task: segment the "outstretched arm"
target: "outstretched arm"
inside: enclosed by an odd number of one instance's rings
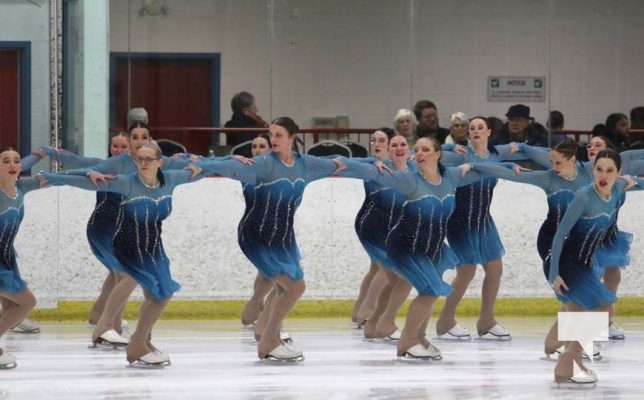
[[[537,186],[543,189],[550,183],[550,173],[547,171],[539,171],[522,173],[518,174],[514,171],[504,166],[492,163],[476,163],[470,164],[472,170],[478,171],[485,175],[516,182],[529,184]]]
[[[85,168],[94,166],[100,163],[105,160],[98,158],[84,157],[64,149],[57,149],[49,147],[41,147],[40,150],[42,151],[52,159],[60,162],[71,168],[77,169],[78,168]]]
[[[551,164],[549,150],[548,148],[535,146],[531,146],[524,143],[515,143],[514,145],[518,146],[520,152],[521,152],[530,159],[543,166],[547,168],[551,168]]]
[[[112,181],[110,181],[109,186],[104,183],[99,184],[98,188],[87,176],[72,175],[64,173],[51,173],[41,172],[39,175],[43,177],[48,183],[56,186],[65,185],[76,187],[81,189],[93,191],[114,192],[126,195],[129,191],[129,184],[125,175],[118,175],[116,179]]]

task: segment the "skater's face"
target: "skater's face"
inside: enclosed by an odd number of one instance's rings
[[[121,154],[126,152],[129,150],[129,146],[128,137],[121,135],[113,136],[110,141],[110,155],[113,156]]]
[[[0,153],[0,179],[3,181],[10,180],[14,181],[18,179],[20,172],[21,168],[21,164],[20,157],[19,153],[12,149],[8,149]]]
[[[491,131],[487,124],[484,120],[479,118],[475,118],[469,122],[469,133],[471,141],[475,143],[482,143],[486,144],[491,133]]]
[[[278,154],[291,152],[293,148],[293,144],[295,135],[289,135],[288,131],[283,127],[279,125],[273,124],[269,126],[269,134],[273,151]]]
[[[371,144],[373,153],[378,160],[385,160],[387,157],[387,148],[389,143],[389,139],[386,133],[378,130],[371,135],[370,144]]]
[[[407,141],[405,137],[400,135],[396,135],[390,140],[389,149],[389,157],[393,160],[398,162],[403,161],[403,162],[409,159],[410,151]]]
[[[151,139],[150,133],[147,128],[140,127],[136,127],[130,131],[129,137],[129,141],[130,151],[133,156],[137,156],[136,155],[143,144],[150,143]]]
[[[267,152],[270,150],[270,143],[264,137],[258,136],[252,140],[251,148],[251,152],[253,157],[265,154]]]
[[[619,167],[611,157],[601,157],[596,160],[593,169],[593,173],[595,181],[595,185],[601,190],[608,191],[612,188],[619,175],[620,171]]]
[[[441,157],[442,153],[440,148],[440,144],[432,137],[422,137],[416,142],[415,149],[415,160],[418,164],[421,169],[428,167],[430,168],[436,166]]]
[[[586,146],[588,158],[590,161],[594,160],[599,152],[607,149],[608,148],[605,142],[602,138],[598,137],[594,137]]]
[[[143,174],[155,175],[160,167],[162,162],[161,158],[161,154],[151,147],[143,146],[139,150],[135,159],[137,163],[139,171]]]
[[[576,157],[567,158],[566,155],[554,150],[550,151],[550,157],[552,169],[557,175],[563,175],[570,176],[574,168],[574,164],[576,160]]]

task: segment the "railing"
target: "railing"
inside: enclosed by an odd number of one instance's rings
[[[197,154],[208,154],[209,150],[213,150],[216,155],[227,154],[232,146],[220,145],[223,134],[247,133],[251,132],[258,134],[269,130],[262,128],[234,128],[212,127],[151,127],[150,131],[153,138],[161,139],[162,138],[174,140],[185,145],[189,152]],[[356,143],[370,151],[369,140],[369,135],[374,132],[377,128],[306,128],[300,130],[298,134],[303,143],[303,152],[320,140],[336,140],[341,142]],[[581,143],[589,142],[591,135],[591,131],[585,130],[562,130],[553,132],[553,134],[566,135]],[[644,140],[644,130],[630,130],[632,140]]]

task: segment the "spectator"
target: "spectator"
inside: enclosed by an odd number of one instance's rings
[[[250,93],[245,90],[234,95],[231,100],[231,108],[233,113],[231,119],[225,123],[225,128],[268,128],[268,124],[258,115],[258,109],[255,101],[255,97]],[[257,136],[257,132],[237,133],[228,132],[226,143],[232,146],[251,140]]]
[[[546,127],[549,128],[551,134],[554,140],[558,142],[566,139],[567,138],[565,134],[561,132],[564,128],[564,116],[562,112],[555,110],[550,110],[549,117],[546,123]]]
[[[530,115],[530,108],[522,104],[511,105],[506,113],[507,121],[490,141],[490,145],[507,144],[514,142],[524,143],[533,146],[549,147],[549,138],[544,126],[540,124],[535,126],[533,119]],[[532,169],[543,170],[544,168],[538,164],[529,160],[524,161],[517,161],[518,164],[524,167]]]
[[[631,124],[630,129],[635,130],[644,130],[644,106],[638,106],[631,109],[630,114],[630,122]]]
[[[625,114],[619,113],[612,113],[606,118],[605,125],[608,132],[607,136],[615,145],[618,152],[631,148],[629,128],[629,119]]]
[[[418,122],[414,114],[410,110],[404,109],[399,109],[396,114],[393,121],[394,129],[395,133],[402,136],[406,138],[409,143],[415,142],[414,131],[418,124]]]
[[[644,130],[644,106],[638,106],[631,109],[630,114],[630,124],[631,122],[630,130]],[[635,136],[631,138],[631,149],[640,149],[644,148],[644,135],[641,133],[635,133],[634,132]]]
[[[440,144],[445,143],[445,140],[450,131],[439,126],[439,117],[436,105],[432,101],[426,100],[420,100],[414,105],[413,112],[418,121],[418,125],[415,132],[415,137],[413,142],[421,137],[431,136],[437,138]],[[413,146],[412,141],[409,146]]]
[[[445,143],[452,144],[450,143],[466,146],[469,144],[469,119],[465,113],[459,111],[455,113],[450,116],[450,134],[445,138]]]

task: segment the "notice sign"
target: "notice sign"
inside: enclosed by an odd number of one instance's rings
[[[541,102],[545,101],[545,77],[520,77],[522,76],[512,77],[489,76],[487,80],[487,101],[517,102]]]

